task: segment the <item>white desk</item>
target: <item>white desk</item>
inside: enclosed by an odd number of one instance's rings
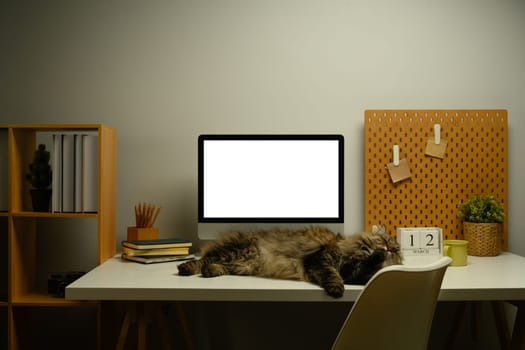
[[[199,276],[178,276],[176,262],[145,265],[122,260],[117,256],[97,267],[70,285],[66,289],[66,299],[77,300],[143,300],[186,301],[313,301],[347,302],[354,301],[361,290],[362,286],[347,285],[344,296],[338,300],[328,296],[320,287],[306,282],[267,279],[247,276],[224,276],[212,278],[203,278]],[[495,257],[468,257],[468,265],[464,267],[449,267],[443,280],[439,301],[510,300],[525,300],[525,258],[511,253],[503,253]]]
[[[115,256],[66,287],[66,299],[76,300],[121,301],[249,301],[258,302],[262,301],[285,302],[350,302],[355,301],[363,286],[347,285],[344,296],[338,299],[331,298],[318,286],[304,282],[268,279],[246,276],[224,276],[212,278],[203,278],[199,276],[178,276],[177,262],[146,265],[122,260],[119,256]],[[468,265],[463,267],[449,267],[444,277],[439,297],[439,301],[515,301],[518,308],[511,342],[513,349],[525,349],[525,258],[511,253],[503,253],[495,257],[468,257]],[[118,343],[123,346],[126,332],[121,332]],[[139,349],[145,349],[145,336],[143,336]],[[192,342],[186,331],[187,343]],[[504,336],[505,331],[501,331],[500,338]]]
[[[305,282],[262,278],[247,276],[223,276],[212,278],[205,278],[198,276],[179,276],[177,268],[178,262],[172,262],[146,265],[123,260],[116,256],[94,269],[71,284],[66,289],[66,299],[81,300],[134,300],[157,301],[337,301],[354,301],[361,290],[363,286],[347,286],[344,298],[336,299],[328,296],[319,286]]]

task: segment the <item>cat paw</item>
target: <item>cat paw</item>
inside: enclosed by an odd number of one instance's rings
[[[178,266],[178,271],[179,275],[184,276],[188,276],[196,274],[195,269],[195,265],[193,261],[189,261],[181,264]]]
[[[203,277],[215,277],[228,274],[226,269],[223,265],[217,264],[207,264],[202,267],[201,272]]]
[[[332,297],[337,298],[339,298],[343,296],[345,288],[343,283],[328,283],[324,288],[327,294]]]

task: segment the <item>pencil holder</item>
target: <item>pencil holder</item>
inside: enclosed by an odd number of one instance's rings
[[[137,227],[128,227],[127,232],[127,240],[153,240],[158,239],[158,228],[154,227],[139,228]]]

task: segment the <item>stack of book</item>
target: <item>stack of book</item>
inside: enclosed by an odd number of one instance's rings
[[[96,131],[65,131],[53,133],[52,170],[52,212],[97,212],[98,208],[98,135]]]
[[[147,264],[152,263],[185,260],[194,258],[194,254],[190,254],[191,241],[180,239],[169,238],[171,239],[139,240],[126,240],[122,242],[122,258],[133,261]]]

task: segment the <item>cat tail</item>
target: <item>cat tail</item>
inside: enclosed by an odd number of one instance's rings
[[[184,276],[188,276],[192,275],[199,274],[201,273],[201,269],[203,265],[203,260],[201,259],[197,259],[199,260],[191,260],[183,263],[178,266],[178,269],[179,275]]]

